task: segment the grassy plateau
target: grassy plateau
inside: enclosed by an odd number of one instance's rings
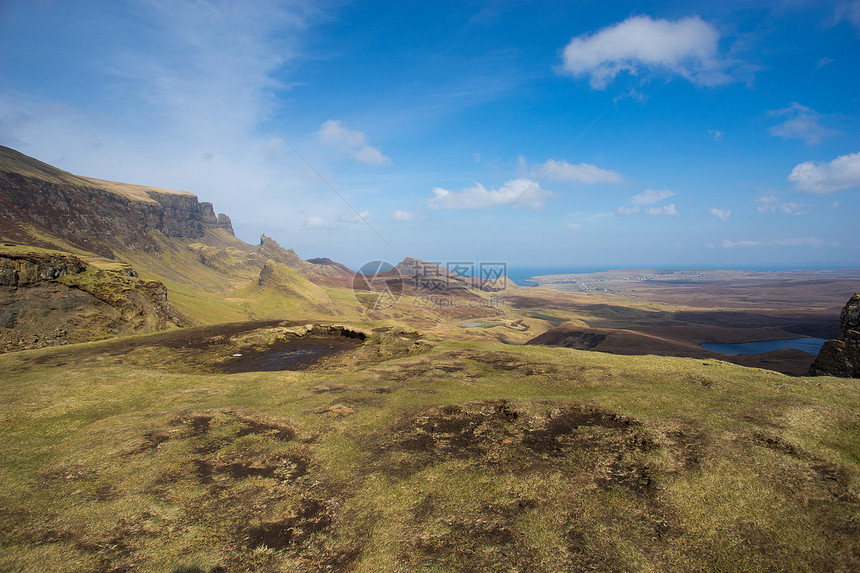
[[[831,571],[860,570],[860,396],[854,379],[792,377],[712,360],[648,356],[623,356],[575,350],[452,340],[386,327],[369,330],[315,363],[292,370],[224,374],[224,364],[281,342],[301,350],[307,329],[273,322],[193,329],[0,355],[0,478],[0,569],[7,571]],[[314,337],[334,343],[341,331],[321,330]]]

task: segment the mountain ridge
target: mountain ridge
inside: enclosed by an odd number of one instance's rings
[[[19,308],[27,298],[36,316],[52,317],[41,322],[59,325],[57,331],[77,330],[81,340],[153,329],[260,319],[355,320],[430,326],[436,323],[499,313],[486,298],[505,289],[505,280],[460,275],[440,266],[407,256],[395,269],[398,295],[412,302],[383,308],[376,299],[391,286],[387,281],[361,280],[349,267],[326,258],[304,260],[292,249],[283,247],[274,239],[263,234],[256,246],[236,238],[230,218],[192,193],[74,175],[4,146],[0,146],[0,257],[7,268],[15,267],[14,258],[32,257],[28,264],[37,264],[40,250],[58,251],[77,260],[99,276],[99,301],[126,301],[121,295],[155,284],[170,300],[170,309],[156,312],[166,320],[126,321],[108,328],[95,319],[89,327],[80,321],[64,325],[62,316],[45,297],[34,301],[28,294],[32,288],[62,289],[56,278],[43,278],[35,284],[0,284],[0,308]],[[8,319],[5,326],[24,332],[0,331],[10,341],[32,340],[23,348],[65,343],[36,328],[37,320],[25,322]],[[137,314],[149,316],[158,305],[140,292],[132,297],[140,303]],[[95,315],[93,299],[78,300],[74,316]],[[140,284],[128,285],[126,273],[140,279]],[[435,297],[417,305],[415,298],[429,294]],[[104,296],[110,284],[117,290],[116,296]],[[29,248],[28,254],[21,255],[21,246]],[[80,290],[81,285],[65,285]]]
[[[318,265],[302,260],[294,251],[263,235],[257,247],[236,238],[229,215],[215,212],[213,205],[191,193],[74,175],[12,149],[0,145],[0,269],[7,275],[0,285],[0,311],[6,318],[0,327],[5,350],[43,346],[184,325],[258,318],[267,305],[279,309],[307,310],[310,317],[339,316],[338,306],[313,280],[345,286],[353,274],[343,265]],[[99,288],[87,290],[73,281],[63,285],[58,273],[23,272],[53,259],[75,261],[84,276],[98,276]],[[169,317],[164,320],[120,321],[109,328],[95,317],[107,314],[125,315],[119,307],[132,305],[135,315]],[[77,332],[76,336],[56,338],[38,327],[38,323],[56,324],[55,332]],[[60,312],[50,300],[59,296],[75,301],[76,308]],[[69,289],[90,294],[85,297],[67,295]],[[159,303],[167,304],[168,294],[173,303],[156,313]],[[115,313],[102,308],[105,304],[117,306]],[[163,300],[154,300],[150,294],[157,291]],[[19,282],[18,275],[35,278]],[[80,317],[92,315],[89,325]]]

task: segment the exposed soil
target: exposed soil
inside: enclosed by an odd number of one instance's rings
[[[310,567],[302,567],[302,571],[344,571],[360,553],[355,539],[339,539],[335,530],[339,495],[315,466],[310,452],[290,425],[282,421],[250,416],[231,410],[190,411],[168,421],[165,430],[157,429],[146,433],[142,441],[149,444],[151,435],[167,435],[171,441],[178,441],[191,453],[187,464],[156,476],[145,491],[166,503],[180,503],[184,516],[173,526],[181,529],[202,522],[217,522],[230,537],[233,551],[224,553],[223,571],[280,570],[278,563],[312,556]],[[269,565],[261,569],[259,562],[254,562],[255,551],[269,551]],[[178,497],[176,492],[190,487],[202,489],[201,494],[191,497]],[[130,456],[159,454],[136,448],[124,454]],[[132,534],[124,542],[134,545],[140,541]],[[255,437],[251,442],[243,442],[245,437]],[[254,444],[269,444],[256,450]]]
[[[581,492],[603,491],[622,498],[628,515],[601,518],[604,523],[636,524],[633,544],[658,547],[673,528],[669,509],[662,506],[653,472],[663,473],[696,466],[695,456],[701,453],[702,438],[694,432],[677,432],[673,435],[644,427],[639,421],[593,405],[493,400],[431,408],[406,417],[396,424],[390,441],[380,446],[378,470],[405,477],[431,465],[456,460],[464,460],[503,475],[513,473],[526,483],[531,475],[546,475],[556,472]],[[401,561],[407,569],[442,564],[452,571],[545,571],[533,565],[538,560],[521,526],[524,515],[559,500],[517,497],[507,502],[453,512],[443,499],[425,495],[411,510],[412,526],[404,530]],[[570,517],[568,547],[557,555],[557,571],[622,570],[624,561],[613,547],[603,547],[578,531],[582,517],[574,512]],[[647,453],[659,450],[668,465],[655,470],[645,459]]]
[[[243,335],[272,328],[301,326],[306,323],[294,321],[266,320],[233,323],[187,328],[153,334],[142,338],[135,337],[111,340],[97,345],[76,346],[57,350],[49,355],[21,355],[16,368],[24,369],[37,365],[59,366],[72,362],[78,363],[110,357],[126,357],[137,351],[162,348],[172,351],[162,356],[172,358],[153,365],[147,358],[147,366],[181,369],[206,370],[226,373],[306,369],[321,361],[360,347],[364,337],[357,337],[352,331],[333,329],[329,332],[295,336],[267,347],[237,347],[231,341]]]
[[[250,350],[241,352],[239,356],[231,356],[214,369],[226,373],[261,371],[303,370],[325,358],[356,348],[362,344],[362,340],[336,335],[307,335],[272,345],[264,350]]]
[[[162,473],[144,477],[142,493],[176,509],[170,522],[159,524],[178,534],[215,523],[223,540],[220,563],[186,571],[351,571],[369,544],[376,516],[357,516],[348,509],[366,476],[422,486],[418,473],[446,463],[466,481],[471,476],[524,483],[553,476],[565,486],[549,493],[515,486],[485,500],[453,506],[444,489],[417,496],[403,518],[396,557],[400,570],[434,569],[457,571],[627,571],[631,563],[622,548],[594,534],[606,527],[618,528],[658,568],[677,571],[677,550],[698,551],[665,499],[663,485],[672,473],[701,471],[703,461],[714,455],[712,438],[692,422],[660,427],[587,403],[499,399],[415,409],[368,439],[366,468],[347,483],[334,482],[314,460],[313,445],[287,420],[254,415],[235,409],[189,410],[168,418],[141,433],[139,440],[117,456],[135,461],[147,456],[175,456],[162,462]],[[815,457],[778,435],[759,429],[736,439],[733,452],[762,448],[783,457],[784,471],[772,476],[789,495],[810,499],[809,509],[847,551],[817,570],[847,570],[860,559],[850,553],[859,528],[848,510],[834,515],[834,507],[860,507],[847,471],[839,465]],[[47,518],[27,531],[29,542],[70,544],[97,561],[97,571],[135,571],[152,535],[154,514],[144,513],[118,519],[104,529],[89,531],[58,527]],[[528,523],[555,507],[565,507],[552,526],[560,529],[551,564],[535,543]],[[754,523],[737,523],[726,535],[757,548],[762,553],[790,551]],[[48,487],[66,484],[81,488],[100,477],[86,466],[62,466],[43,475]],[[121,493],[109,488],[103,496],[86,498],[93,502],[107,502]],[[356,387],[332,386],[323,392],[354,391]],[[504,352],[490,359],[513,361]],[[377,388],[366,386],[361,391],[373,393]]]
[[[515,404],[501,399],[460,405],[441,406],[413,416],[397,424],[391,441],[380,448],[384,451],[399,451],[411,454],[407,461],[384,469],[399,474],[408,474],[435,462],[450,459],[468,459],[509,471],[527,471],[543,468],[576,452],[590,454],[581,460],[594,474],[595,483],[609,487],[616,485],[626,487],[646,481],[647,469],[627,467],[638,462],[623,459],[625,453],[644,452],[653,446],[653,440],[638,422],[613,412],[587,405]],[[634,481],[629,476],[640,476]]]

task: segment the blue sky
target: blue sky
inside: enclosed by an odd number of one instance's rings
[[[511,265],[583,268],[660,267],[794,268],[860,266],[860,1],[599,2],[208,2],[200,1],[64,2],[0,1],[0,143],[72,172],[95,177],[190,191],[232,217],[238,237],[254,244],[263,232],[307,258],[327,256],[356,268],[367,260],[504,261]]]

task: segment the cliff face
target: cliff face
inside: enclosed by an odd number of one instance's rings
[[[245,319],[276,312],[299,312],[315,315],[337,315],[336,305],[319,285],[349,288],[352,272],[339,265],[309,263],[264,235],[258,247],[247,244],[234,236],[230,217],[216,213],[211,203],[199,201],[194,194],[74,175],[0,145],[0,259],[0,314],[0,347],[24,348],[164,328],[177,323],[180,311],[183,324]],[[170,296],[178,311],[168,304],[165,283],[171,286]],[[157,281],[144,281],[138,278],[131,265],[144,277]],[[12,256],[23,251],[27,257]]]
[[[157,250],[157,243],[149,233],[158,232],[167,237],[201,238],[207,228],[221,228],[233,233],[230,218],[223,214],[216,216],[211,203],[199,202],[195,195],[163,192],[152,190],[146,192],[149,200],[137,200],[96,186],[50,181],[7,171],[0,171],[0,224],[4,228],[0,238],[45,246],[52,244],[50,237],[59,237],[81,249],[111,258],[116,247],[151,252]]]
[[[849,300],[841,312],[840,323],[842,334],[840,338],[826,341],[809,371],[811,375],[829,375],[843,377],[860,378],[860,293],[856,293]]]
[[[53,280],[63,276],[73,275],[83,272],[86,268],[86,263],[74,257],[57,254],[51,255],[20,257],[12,257],[0,256],[0,287],[7,287],[14,288],[32,286],[42,281]]]
[[[72,255],[2,244],[0,248],[0,352],[43,347],[103,338],[116,335],[161,330],[181,322],[167,298],[167,290],[161,282],[140,280],[131,267],[119,265],[112,271],[95,267]]]

